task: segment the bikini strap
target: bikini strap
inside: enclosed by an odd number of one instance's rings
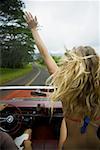
[[[88,126],[90,122],[90,118],[87,116],[84,117],[82,128],[81,126],[80,130],[81,134],[82,134],[86,133],[87,127]]]

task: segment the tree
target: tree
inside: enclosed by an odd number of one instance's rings
[[[1,67],[5,67],[16,68],[22,67],[32,61],[33,59],[32,55],[34,54],[34,44],[35,44],[30,31],[27,26],[27,25],[23,17],[24,13],[23,12],[23,8],[25,7],[24,3],[20,0],[0,0],[0,55],[1,59],[0,64]]]

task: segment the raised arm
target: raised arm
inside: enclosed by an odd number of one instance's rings
[[[50,54],[49,54],[47,49],[38,32],[37,29],[36,30],[38,24],[36,16],[34,19],[33,16],[31,14],[26,12],[25,15],[25,19],[28,24],[28,25],[32,32],[32,34],[34,38],[36,45],[40,52],[47,66],[49,73],[52,74],[56,72],[54,71],[56,71],[58,67],[56,63]]]

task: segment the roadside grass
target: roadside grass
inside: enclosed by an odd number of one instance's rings
[[[23,76],[28,73],[32,70],[32,65],[30,64],[26,66],[26,67],[18,69],[4,68],[0,68],[0,85],[1,85],[7,82],[17,78]]]

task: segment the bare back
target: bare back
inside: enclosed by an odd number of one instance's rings
[[[96,128],[90,125],[88,125],[87,130],[87,132],[83,134],[80,133],[80,129],[81,125],[79,122],[72,121],[67,119],[66,123],[68,128],[68,136],[66,141],[64,145],[64,150],[100,150],[100,141],[97,136],[96,133],[97,128],[96,130]]]

